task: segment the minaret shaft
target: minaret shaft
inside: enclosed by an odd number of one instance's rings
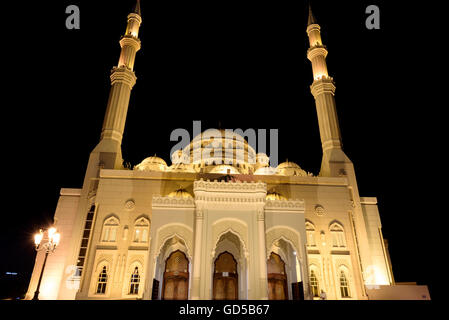
[[[307,32],[309,39],[310,47],[307,53],[307,58],[311,61],[314,81],[311,87],[311,92],[315,99],[321,140],[323,153],[323,157],[320,175],[329,176],[335,176],[339,174],[335,170],[336,166],[331,165],[331,163],[342,162],[351,162],[342,150],[341,136],[336,108],[335,97],[334,97],[336,88],[332,78],[329,75],[327,67],[326,58],[328,53],[327,49],[322,42],[320,30],[320,26],[312,19],[313,23],[307,27]]]
[[[121,144],[125,126],[131,91],[136,82],[136,77],[133,70],[137,51],[142,47],[138,35],[140,26],[142,19],[140,15],[136,13],[132,13],[128,15],[128,22],[125,34],[120,41],[121,49],[120,57],[117,66],[112,69],[110,78],[111,80],[111,88],[101,134],[101,140],[99,146],[105,141],[111,141],[105,144],[108,145],[107,152],[116,152],[112,149],[117,148],[121,149]],[[114,166],[115,168],[121,160],[122,159],[116,159]],[[117,154],[121,154],[121,150],[116,150]],[[113,146],[111,151],[111,145]]]

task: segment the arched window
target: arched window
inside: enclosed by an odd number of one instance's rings
[[[96,294],[105,294],[106,290],[107,282],[108,275],[107,277],[107,269],[104,265],[98,277]]]
[[[115,242],[117,237],[117,232],[119,224],[118,218],[112,217],[105,221],[104,226],[103,224],[103,229],[101,241],[106,242]]]
[[[148,242],[149,224],[148,220],[144,218],[139,218],[135,224],[133,241],[139,243],[146,243]]]
[[[317,276],[314,270],[312,268],[310,271],[310,277],[309,277],[311,289],[312,295],[314,297],[318,297],[320,296],[319,289],[319,285]]]
[[[307,246],[311,247],[315,247],[316,246],[315,233],[315,228],[312,223],[308,222],[307,221],[305,227],[306,225],[307,242]]]
[[[346,247],[346,243],[345,238],[344,231],[343,227],[339,224],[337,223],[333,223],[330,228],[332,243],[332,247]]]
[[[131,276],[130,282],[130,286],[129,293],[131,295],[138,294],[139,290],[140,278],[138,267],[135,267],[134,271]]]
[[[340,270],[339,283],[340,281],[340,289],[341,297],[344,298],[349,298],[350,296],[349,284],[347,276],[345,271],[344,270]]]

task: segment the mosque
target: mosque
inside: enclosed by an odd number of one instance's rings
[[[294,162],[284,162],[272,168],[268,155],[258,152],[240,135],[228,130],[218,130],[219,138],[203,133],[194,137],[187,148],[173,153],[170,166],[164,159],[154,156],[145,159],[132,169],[123,165],[121,146],[131,91],[136,81],[134,70],[135,57],[141,46],[138,32],[143,21],[139,1],[128,16],[126,32],[120,40],[121,52],[118,64],[111,71],[111,88],[100,140],[90,155],[82,188],[61,189],[54,220],[62,239],[55,251],[49,255],[40,281],[45,252],[38,253],[26,298],[31,299],[40,282],[39,299],[72,299],[217,300],[310,300],[324,298],[335,300],[360,300],[390,298],[430,298],[426,286],[395,285],[386,242],[383,238],[376,197],[360,197],[353,164],[342,149],[334,96],[336,88],[326,66],[327,47],[322,43],[320,27],[310,9],[306,32],[310,43],[307,55],[313,69],[313,82],[310,88],[315,100],[323,153],[321,168],[317,176],[307,172]],[[214,152],[206,152],[213,143]],[[229,161],[222,161],[224,155]]]

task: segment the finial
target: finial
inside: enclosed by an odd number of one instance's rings
[[[139,14],[137,15],[141,16],[141,13],[140,0],[137,0],[137,2],[135,6],[134,13]]]
[[[308,21],[308,25],[317,24],[317,22],[314,16],[311,8],[310,1],[309,2],[309,10]]]

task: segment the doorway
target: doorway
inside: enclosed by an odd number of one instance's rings
[[[269,300],[288,300],[287,276],[285,270],[285,264],[281,257],[277,254],[272,252],[270,255],[270,258],[267,263],[268,291],[268,296]]]
[[[213,300],[238,300],[238,281],[237,262],[232,254],[228,252],[224,252],[219,255],[215,261],[214,265],[213,288]]]
[[[165,270],[163,278],[162,299],[165,300],[188,300],[189,275],[188,266],[189,266],[189,262],[185,254],[182,251],[178,250],[170,254],[166,261],[165,266]]]

